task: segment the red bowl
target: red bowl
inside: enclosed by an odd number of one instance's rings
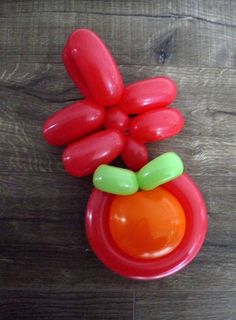
[[[89,243],[97,257],[111,270],[125,277],[135,279],[145,280],[162,278],[170,275],[180,270],[194,259],[201,247],[205,238],[207,227],[207,219],[205,203],[197,187],[186,173],[174,180],[161,186],[172,193],[180,202],[184,210],[186,217],[186,229],[183,239],[177,248],[167,255],[161,257],[148,260],[134,258],[127,255],[115,244],[110,232],[108,223],[110,208],[114,195],[102,192],[96,189],[93,190],[88,201],[86,213],[86,232]]]

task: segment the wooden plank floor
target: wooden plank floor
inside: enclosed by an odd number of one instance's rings
[[[145,1],[63,0],[56,1],[42,0],[1,0],[0,5],[0,319],[66,319],[132,319],[231,320],[236,319],[236,208],[236,172],[235,168],[236,150],[235,144],[236,132],[235,111],[236,93],[236,1],[224,0],[149,0]],[[70,177],[63,171],[60,159],[62,149],[49,147],[42,139],[40,127],[49,114],[81,97],[64,71],[60,56],[63,45],[70,32],[77,27],[91,28],[103,38],[115,56],[126,83],[147,77],[165,74],[173,78],[178,85],[178,96],[174,104],[184,113],[186,123],[183,132],[176,137],[161,143],[149,145],[150,158],[168,150],[177,151],[184,160],[186,170],[199,185],[207,204],[209,224],[207,238],[199,255],[186,269],[164,280],[145,282],[126,280],[110,272],[96,259],[86,240],[84,226],[84,215],[86,203],[92,188],[91,177],[80,179]]]

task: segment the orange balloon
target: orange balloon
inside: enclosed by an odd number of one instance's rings
[[[115,196],[110,209],[109,224],[111,234],[114,241],[119,248],[128,255],[135,258],[148,259],[157,258],[168,254],[178,246],[183,238],[185,231],[186,223],[184,210],[177,199],[169,192],[163,188],[158,187],[150,191],[141,191],[129,196]]]

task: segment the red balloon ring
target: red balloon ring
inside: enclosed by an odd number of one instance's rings
[[[205,238],[207,226],[207,219],[205,203],[197,187],[188,175],[184,173],[180,177],[161,186],[172,193],[178,200],[181,204],[184,210],[186,218],[186,227],[185,234],[183,239],[177,248],[167,255],[149,260],[134,258],[127,255],[120,249],[115,244],[110,233],[109,224],[109,218],[110,208],[114,195],[102,192],[96,189],[93,190],[88,201],[86,215],[86,231],[88,240],[96,256],[111,270],[125,277],[130,278],[144,280],[159,279],[170,275],[180,270],[193,260],[200,249]]]

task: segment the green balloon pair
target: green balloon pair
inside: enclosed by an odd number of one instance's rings
[[[93,183],[96,188],[102,191],[113,194],[120,195],[130,195],[136,193],[139,189],[146,190],[151,190],[162,184],[172,180],[176,178],[182,174],[184,169],[182,160],[176,153],[172,152],[168,152],[157,157],[148,163],[144,166],[136,173],[128,169],[120,168],[108,165],[100,165],[94,173],[93,178]]]

